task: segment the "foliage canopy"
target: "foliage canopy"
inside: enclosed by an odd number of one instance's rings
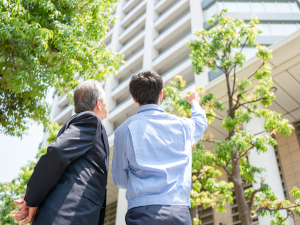
[[[88,79],[105,80],[109,75],[113,75],[123,61],[123,57],[112,50],[105,49],[104,39],[110,23],[113,23],[115,19],[112,13],[115,7],[116,0],[91,0],[87,1],[73,0],[5,0],[0,2],[0,69],[0,132],[9,135],[22,137],[28,128],[28,122],[33,120],[48,127],[50,118],[46,115],[49,108],[45,100],[48,88],[54,88],[57,94],[61,95],[75,88],[78,83],[78,79]]]

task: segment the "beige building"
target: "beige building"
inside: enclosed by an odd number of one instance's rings
[[[273,69],[274,86],[277,88],[276,99],[270,108],[278,112],[295,124],[296,129],[290,137],[276,137],[279,145],[275,148],[270,148],[266,153],[259,156],[251,153],[249,160],[251,164],[266,168],[265,179],[279,198],[293,200],[287,195],[293,186],[300,186],[300,125],[296,126],[300,119],[300,14],[298,1],[246,1],[184,0],[121,0],[116,9],[116,15],[119,19],[107,34],[105,43],[111,48],[125,55],[126,63],[116,75],[103,84],[109,104],[109,116],[104,122],[109,137],[110,149],[113,155],[114,130],[128,118],[136,113],[137,107],[130,97],[128,86],[130,77],[142,69],[151,69],[162,75],[164,86],[178,74],[182,75],[187,82],[187,89],[195,85],[199,86],[203,85],[207,91],[212,92],[226,103],[226,91],[224,78],[220,73],[208,71],[200,76],[193,74],[191,62],[189,58],[189,50],[186,44],[193,36],[193,32],[196,28],[205,29],[211,29],[205,21],[225,6],[229,9],[228,14],[235,18],[249,21],[255,12],[261,23],[259,27],[265,30],[263,34],[258,36],[257,42],[269,46],[273,51],[274,58],[271,62]],[[110,172],[108,182],[107,212],[105,225],[124,225],[127,206],[125,191],[114,186]],[[210,209],[197,208],[198,213],[203,225],[240,225],[237,204],[227,205],[227,212],[223,214]],[[60,97],[54,96],[51,114],[52,119],[60,124],[65,123],[73,113],[73,107],[69,102],[66,96]],[[238,78],[247,77],[259,67],[260,62],[254,56],[255,48],[245,48],[247,60],[242,69],[238,70]],[[207,130],[212,132],[216,140],[226,137],[219,121],[215,121]],[[244,128],[254,132],[262,129],[262,121],[257,118]],[[266,225],[270,224],[270,217],[259,217],[255,224]],[[300,225],[300,219],[296,217],[288,221],[289,225],[295,224]],[[46,134],[42,145],[46,144]],[[258,184],[248,184],[254,187]],[[227,179],[225,175],[222,179]]]

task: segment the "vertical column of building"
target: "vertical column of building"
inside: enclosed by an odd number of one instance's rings
[[[119,36],[124,30],[121,25],[121,21],[124,16],[123,7],[127,1],[125,0],[121,0],[121,2],[117,5],[116,14],[117,20],[114,26],[114,27],[111,46],[115,51],[119,51],[122,47],[121,43],[119,41]],[[118,225],[126,225],[125,218],[125,216],[127,212],[127,207],[126,190],[122,189],[118,189],[118,197],[116,215],[116,220],[115,224]],[[109,111],[116,107],[116,101],[112,98],[111,97],[111,93],[114,87],[118,86],[118,82],[114,77],[110,77],[105,87],[105,91],[109,96],[109,100],[111,101],[109,109]],[[114,129],[114,125],[110,122],[107,121],[107,125],[109,126],[109,132],[112,132]]]
[[[117,4],[115,15],[117,19],[113,27],[113,31],[111,43],[111,49],[118,51],[122,46],[119,41],[119,36],[123,29],[121,26],[121,21],[124,16],[123,10],[123,6],[126,2],[126,0],[121,0],[119,4]],[[117,86],[118,82],[114,77],[108,77],[108,78],[105,85],[105,91],[107,98],[108,106],[108,110],[109,112],[116,107],[116,100],[111,97],[111,93],[113,89],[113,88]],[[108,121],[106,118],[103,122],[107,132],[109,134],[114,131],[114,126],[112,122]]]
[[[119,189],[118,196],[117,208],[116,215],[116,221],[115,225],[126,225],[125,218],[127,211],[127,205],[128,205],[126,197],[126,190],[124,189]]]
[[[204,23],[205,19],[204,11],[203,11],[201,6],[202,0],[190,0],[190,6],[191,20],[192,38],[196,38],[196,35],[194,34],[196,29],[204,29]],[[195,85],[198,86],[204,86],[208,84],[209,82],[208,75],[208,71],[206,71],[201,74],[201,75],[194,74],[195,78]]]
[[[156,0],[147,0],[146,12],[145,33],[144,48],[143,65],[143,69],[146,70],[152,70],[152,62],[154,58],[158,55],[158,51],[154,48],[153,42],[154,38],[158,36],[158,33],[154,27],[154,21],[158,18],[158,14],[155,11],[155,6]]]
[[[266,169],[266,171],[262,173],[259,177],[256,177],[257,183],[253,183],[253,188],[257,190],[260,186],[260,177],[262,177],[265,183],[269,185],[278,198],[285,201],[285,198],[278,167],[275,152],[273,147],[269,145],[267,152],[258,155],[254,150],[249,154],[248,158],[251,165],[262,168]],[[245,130],[253,133],[254,134],[262,132],[264,130],[263,126],[264,122],[264,118],[259,118],[253,117],[252,122],[245,125]],[[271,216],[265,216],[263,217],[259,217],[259,224],[262,225],[266,224],[270,224]],[[288,222],[289,225],[293,225],[289,221]]]

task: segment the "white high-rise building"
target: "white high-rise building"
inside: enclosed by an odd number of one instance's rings
[[[114,77],[109,77],[107,81],[103,86],[107,95],[109,110],[108,118],[104,122],[108,135],[112,158],[113,154],[114,130],[128,118],[136,113],[138,108],[131,99],[128,87],[131,76],[144,69],[153,70],[161,75],[165,86],[179,73],[187,82],[187,88],[194,86],[205,86],[206,90],[212,92],[226,103],[226,90],[224,78],[221,73],[208,71],[198,76],[192,72],[192,65],[188,55],[190,51],[186,44],[193,37],[195,29],[210,29],[211,27],[206,23],[206,19],[213,16],[224,7],[228,8],[228,14],[234,18],[249,21],[254,13],[260,21],[259,27],[265,32],[257,37],[257,43],[268,45],[273,51],[274,58],[271,62],[273,69],[274,86],[277,88],[276,99],[270,108],[281,113],[295,125],[296,129],[290,137],[277,137],[278,145],[275,149],[271,148],[263,155],[250,154],[249,159],[250,163],[266,168],[265,179],[280,199],[290,198],[288,193],[294,185],[300,187],[300,124],[296,125],[300,118],[300,30],[300,3],[295,0],[288,1],[284,0],[278,1],[265,0],[259,1],[228,0],[224,1],[206,0],[121,0],[116,9],[115,15],[118,19],[108,32],[105,41],[107,47],[124,54],[126,63]],[[110,171],[108,182],[107,212],[105,221],[105,225],[125,225],[124,219],[127,209],[127,203],[125,197],[125,191],[114,186]],[[238,208],[235,203],[226,207],[227,212],[223,214],[214,210],[198,208],[198,213],[203,225],[240,225]],[[51,117],[57,123],[64,124],[74,112],[73,108],[66,96],[60,97],[54,95]],[[245,48],[247,61],[242,69],[238,71],[238,77],[244,77],[254,72],[260,63],[254,56],[255,48]],[[209,126],[208,131],[212,132],[216,140],[226,138],[220,122],[216,121]],[[252,123],[247,125],[245,129],[256,133],[261,130],[263,121],[256,119]],[[270,217],[259,217],[257,224],[269,225]],[[290,220],[289,225],[300,224],[300,218],[295,217],[294,221]],[[46,134],[42,144],[46,145]],[[224,175],[223,179],[228,179]]]

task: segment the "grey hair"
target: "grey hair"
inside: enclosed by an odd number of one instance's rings
[[[103,102],[105,95],[105,93],[99,82],[95,80],[91,79],[92,80],[87,80],[79,84],[76,88],[74,94],[74,98],[75,112],[78,113],[86,111],[92,111],[95,109],[96,105],[96,101],[99,99]]]

